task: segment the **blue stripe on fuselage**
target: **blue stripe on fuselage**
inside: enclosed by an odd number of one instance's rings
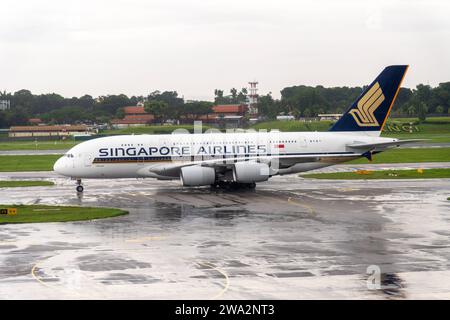
[[[99,157],[94,159],[94,163],[101,163],[124,162],[135,162],[158,161],[168,161],[172,160],[189,161],[195,159],[203,158],[214,159],[224,159],[243,158],[248,157],[283,156],[296,156],[319,155],[317,156],[326,155],[346,155],[353,154],[356,156],[360,156],[360,154],[352,152],[325,152],[321,153],[287,153],[265,154],[239,154],[229,155],[231,154],[223,155],[202,155],[180,156],[163,156],[141,157]]]

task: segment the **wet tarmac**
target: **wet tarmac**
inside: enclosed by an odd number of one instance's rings
[[[58,150],[6,150],[0,151],[0,155],[61,155],[65,154],[68,150],[69,149],[60,150],[62,149]]]
[[[119,180],[86,180],[84,196],[77,196],[73,182],[50,173],[42,172],[27,175],[55,181],[57,186],[0,189],[0,203],[49,204],[120,207],[129,210],[130,215],[109,219],[81,222],[34,224],[0,225],[0,299],[118,299],[371,299],[450,298],[450,200],[450,179],[376,181],[341,181],[309,180],[294,176],[272,178],[269,182],[258,184],[256,191],[226,192],[205,188],[183,188],[176,182],[131,179]],[[9,177],[18,178],[20,174],[0,173],[0,179]]]

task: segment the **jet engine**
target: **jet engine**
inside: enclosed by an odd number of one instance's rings
[[[214,183],[216,178],[215,169],[210,167],[194,166],[190,166],[181,168],[180,178],[183,186],[196,186],[209,185]]]
[[[260,182],[268,180],[270,171],[269,165],[255,162],[239,162],[234,165],[233,172],[233,177],[234,181],[241,183],[247,183]]]

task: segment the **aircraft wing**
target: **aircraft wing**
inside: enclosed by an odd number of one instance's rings
[[[178,161],[174,161],[156,164],[148,167],[149,172],[164,176],[178,175],[181,168],[183,167],[197,165],[222,168],[232,167],[235,162],[244,161],[253,161],[268,162],[275,159],[284,160],[293,160],[298,159],[299,161],[308,162],[308,160],[314,161],[318,158],[335,158],[339,157],[348,158],[361,156],[357,153],[339,154],[332,153],[326,154],[312,154],[298,155],[281,155],[253,156],[249,157],[223,158],[209,159],[193,161]]]
[[[355,143],[347,145],[347,147],[355,149],[367,149],[384,148],[400,146],[401,145],[411,143],[426,141],[425,139],[410,139],[408,140],[399,140],[390,142],[372,143]]]

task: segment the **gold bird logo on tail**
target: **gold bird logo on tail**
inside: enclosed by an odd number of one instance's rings
[[[349,112],[353,117],[357,124],[361,127],[366,127],[379,126],[378,122],[374,115],[375,110],[381,105],[385,98],[378,82],[376,82],[358,102],[357,105],[357,109],[354,109]]]

